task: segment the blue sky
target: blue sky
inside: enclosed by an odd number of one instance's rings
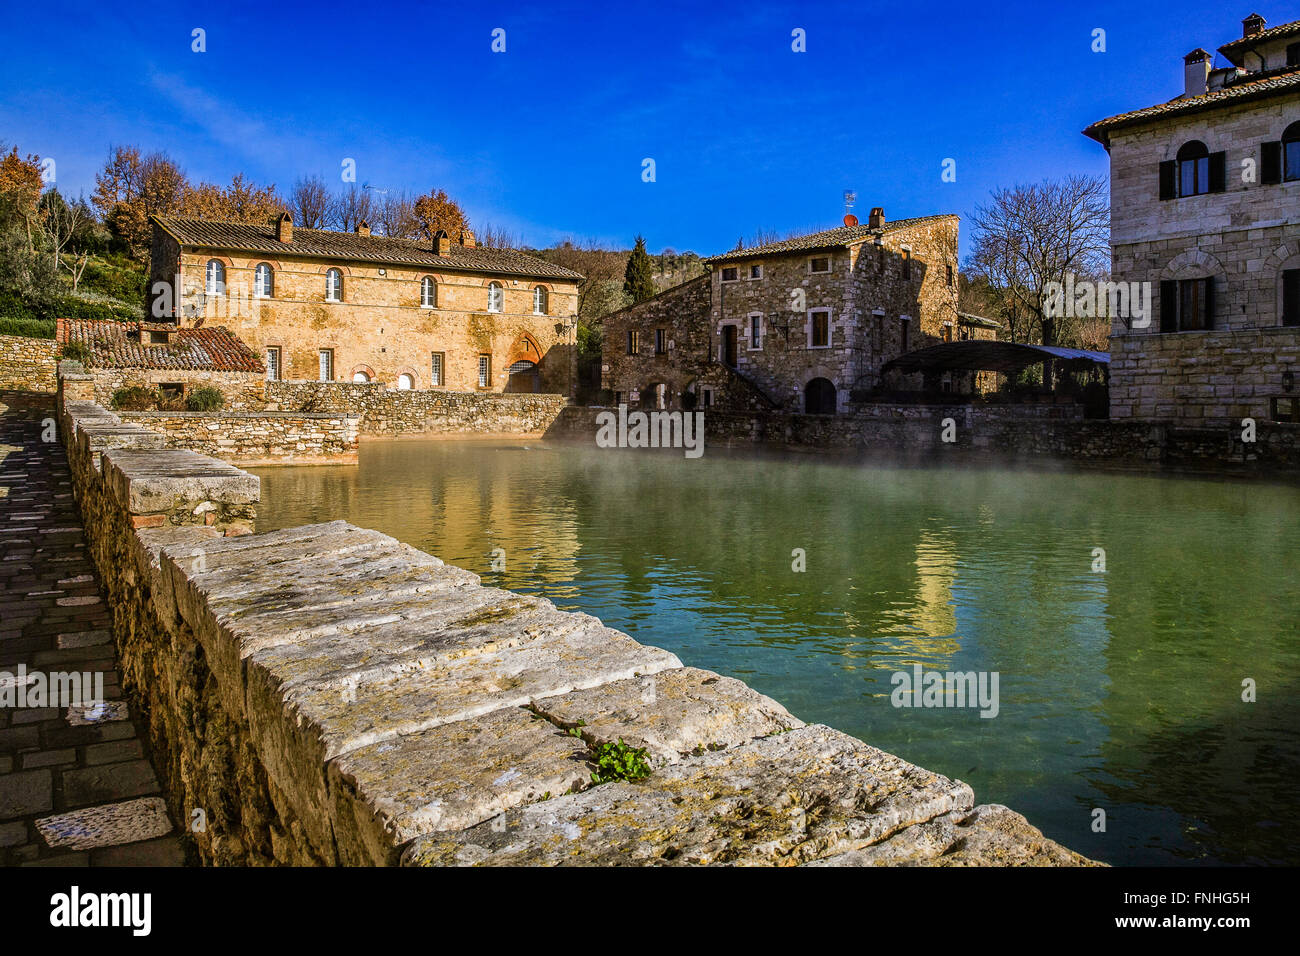
[[[780,231],[838,223],[845,188],[856,190],[858,215],[879,204],[891,219],[951,211],[966,216],[996,187],[1074,173],[1105,174],[1106,152],[1078,131],[1095,119],[1169,99],[1182,91],[1182,55],[1199,45],[1211,50],[1240,35],[1240,19],[1254,10],[1201,0],[1173,3],[839,3],[633,4],[618,1],[588,4],[303,3],[27,4],[10,6],[0,24],[0,140],[55,159],[58,185],[67,194],[88,193],[112,143],[167,151],[193,179],[226,183],[236,171],[286,189],[298,176],[317,173],[338,184],[344,158],[356,160],[358,182],[416,193],[442,187],[462,203],[475,225],[501,225],[538,247],[569,236],[627,244],[640,231],[651,247],[717,253],[760,228]],[[1258,10],[1273,25],[1300,17],[1300,7],[1266,2]],[[791,52],[793,29],[806,30],[807,53]],[[492,30],[506,30],[506,53],[491,53]],[[191,52],[193,29],[206,30],[206,53]],[[940,181],[945,158],[956,159],[956,183]],[[1106,53],[1090,50],[1095,28],[1106,30]],[[656,182],[642,182],[642,160],[655,159]]]

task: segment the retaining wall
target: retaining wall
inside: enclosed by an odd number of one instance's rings
[[[162,434],[166,447],[184,448],[244,465],[299,464],[349,464],[358,462],[358,416],[336,413],[249,412],[121,412],[117,413],[123,422],[135,423]]]
[[[45,392],[56,391],[55,369],[59,347],[54,340],[5,335],[0,335],[0,389]]]
[[[758,414],[704,410],[706,448],[766,445],[859,453],[919,464],[994,463],[1022,466],[1065,464],[1141,470],[1167,469],[1264,477],[1293,477],[1300,474],[1300,424],[1256,421],[1253,442],[1243,440],[1243,427],[1239,424],[1192,428],[1161,422],[1083,420],[1078,406],[864,405],[837,416],[772,413]],[[607,408],[566,407],[546,434],[547,438],[594,441],[598,426],[597,416]],[[944,441],[945,418],[953,420],[952,442]]]
[[[396,436],[416,434],[515,435],[537,435],[549,428],[568,401],[560,394],[522,394],[476,393],[439,390],[390,390],[385,383],[351,383],[300,381],[272,381],[265,384],[266,408],[278,410],[345,413],[360,416],[360,433],[369,436]]]
[[[61,404],[61,429],[91,551],[107,590],[124,682],[139,713],[175,820],[205,823],[188,833],[203,861],[220,864],[788,864],[859,865],[887,863],[1072,865],[1089,862],[1054,843],[1004,806],[976,806],[969,785],[928,772],[826,727],[806,725],[739,681],[684,666],[672,653],[638,643],[587,615],[558,611],[549,601],[482,586],[477,577],[383,535],[339,522],[249,535],[260,491],[258,479],[214,458],[161,446],[162,436],[74,397]],[[637,782],[592,783],[594,753],[620,739],[647,752],[651,775]]]

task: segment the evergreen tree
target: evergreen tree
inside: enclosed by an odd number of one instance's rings
[[[629,257],[625,271],[624,292],[632,297],[633,304],[642,302],[654,296],[656,291],[653,280],[653,264],[646,250],[644,237],[637,235],[635,246]]]

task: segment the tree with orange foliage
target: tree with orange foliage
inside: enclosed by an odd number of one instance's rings
[[[39,158],[32,153],[24,161],[19,154],[16,146],[0,160],[0,218],[6,224],[21,223],[26,232],[29,251],[35,251],[31,225],[35,218],[43,184]]]
[[[152,238],[151,215],[176,215],[189,187],[184,174],[177,165],[164,154],[155,153],[142,156],[136,147],[116,147],[110,151],[109,159],[96,177],[96,188],[92,196],[92,202],[112,232],[127,243],[132,256],[138,259],[147,256]]]
[[[429,239],[439,230],[445,231],[451,240],[456,241],[463,232],[469,230],[469,221],[462,208],[442,190],[432,190],[416,199],[414,205],[414,214],[418,224],[418,234],[420,238]]]
[[[180,214],[188,217],[246,223],[267,223],[287,210],[287,204],[276,194],[275,185],[260,187],[246,180],[241,172],[235,176],[227,188],[206,182],[186,190],[180,204]]]

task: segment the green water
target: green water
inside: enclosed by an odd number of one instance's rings
[[[967,780],[981,802],[1006,803],[1059,842],[1114,864],[1300,863],[1296,784],[1300,763],[1300,492],[1287,487],[1163,478],[970,470],[916,470],[708,451],[703,458],[551,443],[410,441],[362,444],[359,467],[264,468],[259,530],[341,518],[384,532],[481,575],[485,583],[541,595],[677,654],[683,662],[741,678],[809,722],[824,722],[932,770]],[[988,720],[975,709],[894,707],[891,674],[917,663],[927,670],[998,672],[999,713]],[[793,549],[805,549],[806,572],[792,571]],[[490,570],[496,548],[505,549],[506,571]],[[1257,702],[1242,702],[1246,678],[1255,681]],[[1093,571],[1095,547],[1104,549],[1105,573]],[[1105,832],[1095,832],[1095,807],[1106,811]]]

